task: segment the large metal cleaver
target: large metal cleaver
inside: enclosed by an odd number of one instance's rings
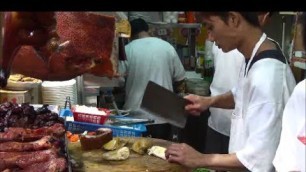
[[[151,114],[156,117],[161,119],[175,126],[182,128],[184,128],[186,123],[187,115],[184,109],[185,105],[189,102],[187,100],[179,96],[167,89],[151,81],[149,81],[145,91],[141,105],[141,109]]]

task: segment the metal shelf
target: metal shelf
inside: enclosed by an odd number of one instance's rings
[[[187,39],[189,51],[189,57],[195,58],[196,56],[197,58],[196,47],[196,41],[197,29],[201,29],[202,25],[201,23],[174,23],[156,22],[150,22],[149,24],[150,26],[155,28],[160,29],[171,28],[169,29],[176,28],[186,29],[188,30],[188,34]]]

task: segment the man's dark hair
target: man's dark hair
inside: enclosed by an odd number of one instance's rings
[[[240,13],[248,22],[254,26],[260,26],[258,19],[258,14],[255,12],[240,12]]]
[[[239,12],[245,19],[247,22],[254,26],[259,27],[260,27],[260,25],[258,19],[258,13],[256,12]],[[223,21],[227,23],[228,17],[229,17],[228,12],[204,12],[201,14],[208,15],[215,15],[220,17]]]
[[[131,21],[130,20],[131,30],[131,35],[132,37],[141,32],[144,31],[148,32],[149,28],[149,27],[146,21],[140,18],[136,18],[138,19],[135,19]]]

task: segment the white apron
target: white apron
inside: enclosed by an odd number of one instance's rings
[[[240,74],[237,90],[235,96],[235,109],[232,115],[232,120],[229,150],[230,153],[236,153],[237,157],[241,163],[249,169],[253,171],[267,172],[274,171],[272,163],[279,140],[281,125],[281,116],[283,108],[290,95],[292,90],[288,89],[287,76],[287,63],[284,68],[275,63],[270,65],[277,65],[276,71],[271,71],[277,73],[281,72],[282,76],[278,75],[278,78],[266,78],[270,80],[274,79],[281,82],[272,82],[273,85],[268,85],[262,84],[262,80],[255,80],[250,82],[250,79],[256,79],[254,78],[248,78],[249,69],[255,55],[259,48],[266,38],[264,32],[260,39],[256,44],[254,48],[250,59],[247,64],[243,65]],[[282,94],[276,91],[279,95],[275,97],[274,93],[268,93],[267,98],[276,98],[280,101],[274,101],[270,104],[266,103],[256,107],[254,110],[254,103],[257,103],[256,92],[252,93],[254,87],[250,86],[257,83],[259,82],[263,85],[257,85],[257,91],[265,91],[265,87],[270,87],[269,91],[273,87],[279,87],[283,90]],[[252,108],[248,110],[250,98],[250,94],[253,94],[252,101]],[[260,62],[265,68],[269,67],[265,61]],[[258,116],[256,116],[257,110],[260,110]],[[264,97],[261,95],[258,100],[260,100]],[[274,75],[266,75],[270,77]],[[248,112],[249,116],[245,116]],[[264,143],[270,143],[268,144],[262,144]],[[270,116],[266,114],[271,114]],[[263,71],[256,71],[259,72]]]
[[[237,96],[235,100],[235,108],[232,115],[231,135],[229,149],[230,152],[238,150],[244,146],[245,142],[245,134],[243,128],[245,128],[244,125],[244,119],[245,109],[241,108],[245,106],[243,100],[247,100],[243,97],[243,93],[245,90],[245,84],[248,71],[251,63],[255,55],[259,48],[266,38],[266,34],[264,32],[260,39],[256,44],[252,52],[252,54],[250,60],[248,61],[246,69],[245,70],[245,65],[242,65],[242,67],[240,73],[240,79],[243,81],[239,81],[238,88],[236,89],[240,89],[243,91],[237,91]]]

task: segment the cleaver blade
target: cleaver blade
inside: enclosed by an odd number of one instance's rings
[[[186,104],[188,104],[187,100],[177,95],[173,92],[151,81],[149,81],[145,90],[140,109],[142,110],[153,115],[158,118],[163,120],[175,126],[182,128],[184,128],[186,123],[187,117],[187,113],[184,108]]]

